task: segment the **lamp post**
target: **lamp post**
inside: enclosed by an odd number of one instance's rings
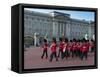
[[[34,33],[34,46],[36,46],[37,42],[37,35],[36,37],[37,33]]]

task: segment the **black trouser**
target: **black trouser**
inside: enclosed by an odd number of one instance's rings
[[[91,50],[91,52],[94,52],[95,51],[95,47],[92,47]]]
[[[81,57],[81,51],[79,50],[77,50],[77,56],[80,57]]]
[[[72,52],[72,57],[76,56],[76,50],[75,50],[73,51]]]
[[[42,55],[41,58],[43,58],[46,53],[46,59],[48,57],[47,50],[44,50]]]
[[[66,51],[62,54],[64,54],[62,60],[65,56],[67,60],[67,58],[69,55],[69,54],[68,50],[64,50]]]
[[[62,56],[61,57],[63,60],[64,57],[64,53],[61,48],[60,50],[59,48],[58,57]]]
[[[65,56],[65,52],[62,51],[61,54],[61,55],[62,60]]]
[[[80,57],[80,50],[77,49],[75,53],[77,57]]]
[[[62,56],[61,55],[62,50],[60,49],[59,48],[58,57]]]
[[[86,52],[82,52],[81,56],[81,60],[83,60],[84,56],[86,60],[87,58],[87,53],[88,55],[87,50]]]
[[[50,56],[50,61],[52,61],[53,57],[55,57],[57,62],[58,60],[56,53],[57,52],[52,52]]]

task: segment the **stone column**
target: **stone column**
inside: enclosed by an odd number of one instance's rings
[[[60,23],[58,21],[58,35],[60,38]]]
[[[59,30],[60,36],[61,38],[61,23],[59,23],[60,27],[60,32]]]
[[[89,30],[88,29],[89,34],[88,32],[89,36],[89,39],[91,39],[91,26],[90,23],[88,28]]]
[[[68,39],[70,40],[70,21],[68,24],[68,36],[69,38]]]
[[[62,28],[63,26],[62,32],[65,37],[64,30],[64,23],[62,23]]]
[[[55,22],[53,17],[53,38],[55,35]]]
[[[68,21],[66,24],[66,34],[68,39],[70,40],[70,23]]]

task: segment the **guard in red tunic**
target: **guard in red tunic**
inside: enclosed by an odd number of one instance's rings
[[[70,57],[72,49],[72,41],[71,39],[68,43],[68,47],[67,48],[69,54],[69,58]]]
[[[72,47],[72,57],[76,56],[77,46],[76,40],[75,42],[74,40]]]
[[[69,55],[68,48],[68,40],[69,39],[65,38],[63,48],[63,54],[64,54],[62,58],[62,60],[65,56],[66,58],[66,60]]]
[[[80,57],[80,52],[81,44],[79,39],[77,42],[77,46],[76,44],[77,47],[76,56]]]
[[[77,53],[79,58],[81,58],[81,48],[82,44],[80,40],[77,46]]]
[[[52,43],[50,47],[51,49],[50,61],[50,63],[55,56],[56,60],[57,62],[58,60],[56,52],[57,44],[56,43],[56,39],[54,37]]]
[[[81,57],[81,59],[82,61],[85,56],[85,59],[87,59],[88,49],[88,45],[87,47],[86,42],[83,42],[83,44],[81,48],[81,53],[82,51]]]
[[[70,40],[70,44],[69,49],[70,47],[70,53],[71,55],[69,56],[72,56],[73,48],[73,42],[74,41]]]
[[[42,47],[43,49],[43,53],[41,57],[43,60],[44,55],[46,55],[46,60],[48,57],[48,52],[47,54],[48,48],[47,40],[45,39],[44,38],[44,43]]]
[[[59,48],[58,57],[62,56],[60,57],[62,57],[63,51],[63,43],[62,38],[59,38],[60,43],[59,44]]]
[[[72,43],[68,42],[67,49],[70,57],[70,52],[71,44]]]

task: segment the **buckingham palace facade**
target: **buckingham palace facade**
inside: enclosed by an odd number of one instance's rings
[[[94,34],[94,27],[95,25],[93,21],[89,21],[76,19],[71,18],[71,15],[69,14],[67,14],[55,11],[48,13],[42,13],[33,11],[25,10],[24,11],[24,37],[29,36],[33,37],[34,39],[36,34],[39,37],[37,38],[43,37],[47,37],[49,41],[50,40],[51,40],[52,37],[56,37],[58,39],[60,37],[64,36],[68,38],[69,39],[74,39],[72,38],[81,39],[87,34],[89,39],[92,39]]]

